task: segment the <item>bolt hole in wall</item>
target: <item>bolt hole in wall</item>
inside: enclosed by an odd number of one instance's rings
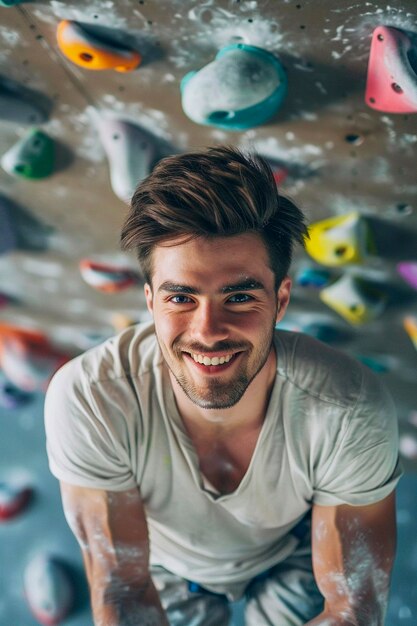
[[[403,203],[398,203],[395,208],[397,213],[401,215],[408,215],[412,213],[413,209],[409,204]]]
[[[362,144],[364,142],[364,138],[362,135],[354,133],[350,133],[346,135],[345,136],[345,141],[350,144],[358,146]]]
[[[234,116],[233,112],[227,111],[217,111],[210,113],[209,117],[210,121],[214,122],[224,120],[230,119]]]

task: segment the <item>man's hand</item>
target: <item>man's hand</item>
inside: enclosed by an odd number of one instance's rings
[[[395,494],[393,493],[382,501],[368,506],[313,506],[312,525],[312,537],[313,567],[316,581],[325,600],[325,609],[318,617],[308,623],[308,626],[383,626],[388,597],[391,571],[395,554],[396,541]]]
[[[168,626],[168,622],[160,603],[159,597],[149,573],[149,545],[146,518],[138,489],[119,492],[115,492],[77,487],[61,482],[61,491],[65,516],[81,547],[90,590],[94,622],[96,626]]]

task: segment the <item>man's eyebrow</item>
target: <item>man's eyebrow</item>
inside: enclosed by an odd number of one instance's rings
[[[259,281],[249,277],[237,283],[226,285],[220,288],[219,292],[224,294],[241,291],[265,290],[265,286]],[[179,284],[171,281],[165,281],[158,287],[158,292],[163,291],[174,293],[178,293],[195,295],[199,295],[201,291],[193,286]]]

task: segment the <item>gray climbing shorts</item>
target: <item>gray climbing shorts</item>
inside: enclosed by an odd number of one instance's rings
[[[283,562],[278,564],[251,581],[246,588],[243,607],[244,621],[232,622],[238,626],[301,626],[318,615],[323,610],[324,600],[316,584],[312,570],[310,534],[308,532],[294,553]],[[208,591],[199,585],[179,577],[156,565],[151,571],[154,581],[171,626],[228,626],[231,622],[231,606],[226,596]]]

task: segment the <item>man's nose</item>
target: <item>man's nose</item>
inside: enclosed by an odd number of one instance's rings
[[[191,331],[194,338],[199,340],[206,345],[221,340],[223,340],[228,337],[228,326],[225,312],[220,310],[220,308],[213,303],[205,302],[200,304],[194,314],[191,326]]]

